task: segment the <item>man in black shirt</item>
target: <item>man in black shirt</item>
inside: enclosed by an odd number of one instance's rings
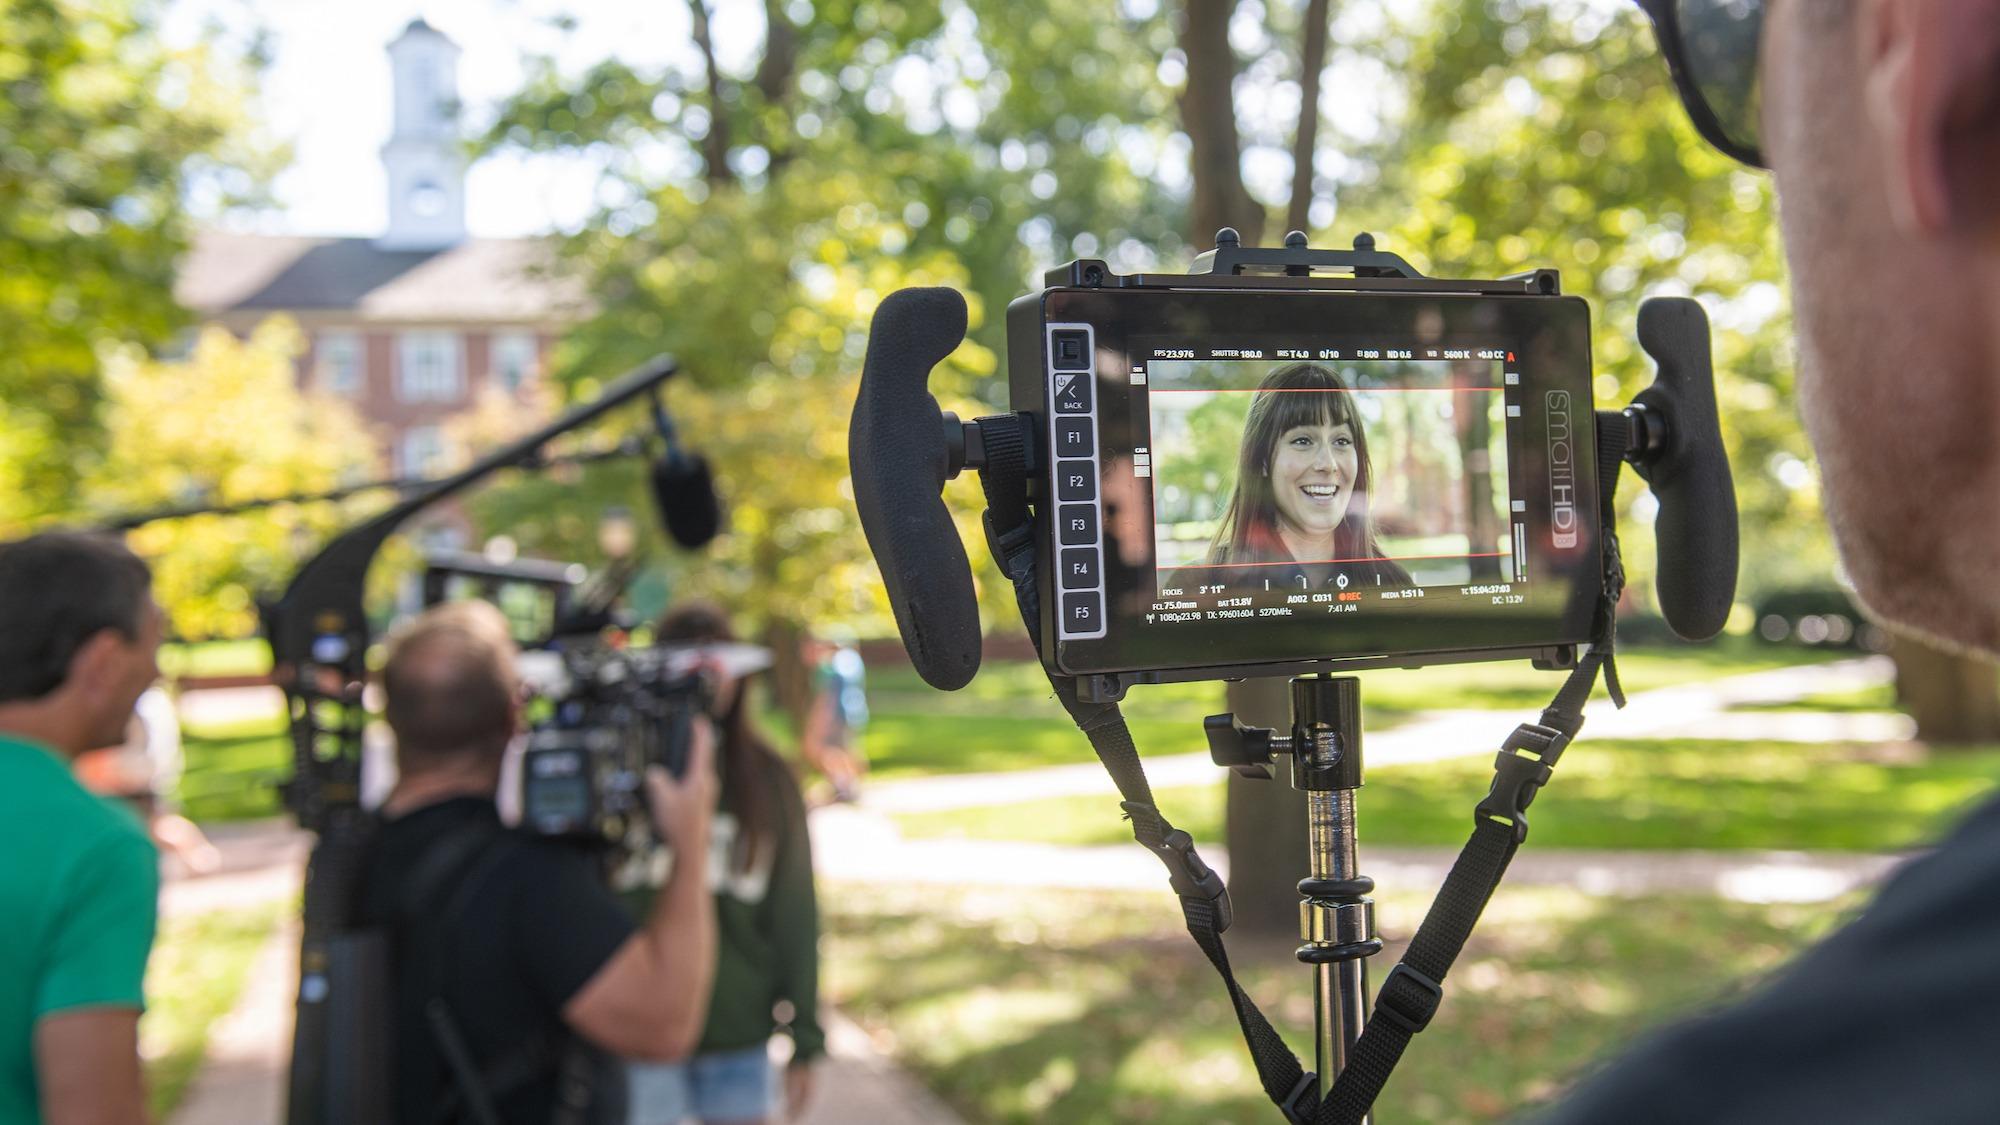
[[[2000,441],[2000,0],[1644,0],[1698,128],[1727,153],[1775,170],[1795,298],[1801,407],[1824,474],[1825,500],[1845,565],[1864,604],[1894,627],[1980,654],[2000,653]],[[1661,1033],[1581,1086],[1552,1115],[1559,1122],[1988,1122],[2000,1120],[2000,802],[1988,802],[1929,854],[1899,872],[1866,911],[1743,1002]]]
[[[520,723],[513,643],[499,614],[485,603],[467,602],[430,610],[393,637],[383,675],[386,717],[397,738],[399,778],[364,870],[362,916],[392,926],[395,982],[394,1039],[397,1115],[404,1125],[470,1120],[451,1056],[457,1046],[460,1070],[476,1071],[500,1121],[539,1125],[552,1121],[565,1068],[577,1065],[572,1034],[618,1056],[670,1061],[690,1053],[702,1029],[715,959],[715,922],[700,863],[678,863],[643,924],[638,926],[610,892],[588,852],[562,843],[503,830],[494,801],[502,756]],[[657,771],[646,779],[656,827],[676,856],[705,856],[715,792],[712,731],[700,725],[683,782]]]

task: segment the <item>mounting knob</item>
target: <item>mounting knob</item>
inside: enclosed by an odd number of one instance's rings
[[[1273,729],[1238,725],[1232,712],[1207,716],[1204,720],[1204,728],[1210,748],[1211,758],[1215,764],[1229,768],[1248,778],[1268,780],[1273,776],[1271,765],[1275,754],[1290,740],[1276,738]]]

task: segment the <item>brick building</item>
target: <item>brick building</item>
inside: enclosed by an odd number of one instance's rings
[[[205,321],[246,334],[265,318],[282,312],[297,320],[309,343],[298,367],[302,384],[350,400],[376,437],[382,470],[400,475],[434,473],[444,452],[443,426],[452,416],[470,409],[490,386],[515,393],[541,376],[553,341],[584,307],[578,287],[548,275],[552,248],[542,239],[468,239],[465,229],[465,156],[457,118],[457,45],[419,18],[388,46],[394,78],[394,128],[382,151],[390,191],[388,228],[377,238],[318,238],[204,232],[183,265],[175,293]]]

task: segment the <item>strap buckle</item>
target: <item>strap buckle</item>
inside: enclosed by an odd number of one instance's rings
[[[1287,1122],[1297,1125],[1308,1125],[1313,1119],[1318,1103],[1318,1080],[1315,1073],[1309,1071],[1302,1074],[1289,1093],[1277,1104]]]
[[[1191,835],[1182,829],[1173,829],[1164,836],[1159,844],[1148,846],[1168,868],[1172,890],[1183,899],[1194,898],[1206,900],[1214,906],[1217,934],[1225,932],[1233,922],[1233,910],[1223,879],[1195,852]]]
[[[1034,528],[1032,521],[1025,521],[1012,527],[1003,529],[997,526],[993,511],[989,509],[982,520],[990,553],[1010,580],[1018,582],[1031,572],[1033,564]]]
[[[1400,961],[1386,977],[1376,999],[1374,1017],[1383,1020],[1411,1035],[1424,1031],[1442,1002],[1442,984]]]
[[[1537,792],[1551,777],[1554,766],[1568,744],[1571,736],[1557,728],[1537,723],[1523,723],[1508,735],[1495,759],[1495,776],[1488,793],[1475,808],[1475,824],[1491,819],[1512,822],[1516,844],[1525,840],[1528,824],[1524,814]],[[1524,755],[1521,751],[1530,751],[1533,756]]]

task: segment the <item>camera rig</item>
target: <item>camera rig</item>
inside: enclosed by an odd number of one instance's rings
[[[381,997],[370,988],[342,987],[341,983],[380,978],[381,965],[358,962],[380,956],[379,947],[347,939],[355,930],[358,884],[373,817],[361,803],[362,746],[371,626],[362,602],[367,570],[384,542],[411,517],[503,469],[538,469],[555,461],[542,447],[637,398],[652,394],[657,417],[664,417],[659,388],[678,371],[674,359],[661,355],[608,383],[598,397],[444,478],[407,484],[398,503],[337,536],[302,567],[279,599],[263,608],[263,626],[272,651],[274,680],[285,691],[293,752],[291,777],[280,786],[286,806],[301,827],[315,834],[304,885],[300,969],[287,1112],[289,1125],[332,1125],[388,1119],[389,1110],[377,1063],[347,1049],[357,1028],[372,1026]],[[605,458],[642,453],[643,445],[622,444],[603,452]],[[658,469],[654,486],[667,498]],[[712,495],[705,510],[713,518]]]
[[[1493,280],[1428,278],[1363,234],[1349,251],[1313,250],[1298,231],[1280,248],[1248,248],[1226,227],[1189,274],[1118,274],[1094,258],[1061,265],[1007,310],[1011,413],[964,421],[940,410],[925,381],[966,336],[965,301],[949,288],[891,293],[875,314],[849,441],[857,507],[913,664],[932,686],[955,691],[978,671],[982,639],[969,562],[939,494],[965,468],[981,471],[987,545],[1007,578],[1055,693],[1116,781],[1137,840],[1164,861],[1191,934],[1224,980],[1266,1093],[1291,1122],[1362,1122],[1408,1041],[1436,1012],[1445,975],[1527,832],[1526,809],[1577,731],[1600,670],[1615,703],[1624,702],[1611,659],[1622,573],[1612,500],[1620,465],[1631,463],[1659,499],[1657,601],[1670,627],[1690,641],[1718,633],[1734,599],[1737,553],[1736,505],[1716,412],[1706,316],[1692,299],[1655,297],[1641,304],[1636,335],[1658,368],[1654,383],[1620,411],[1592,411],[1587,310],[1547,268]],[[1316,1071],[1305,1071],[1235,980],[1220,937],[1233,920],[1224,883],[1156,806],[1118,703],[1134,683],[1293,675],[1291,729],[1280,734],[1211,715],[1205,729],[1216,764],[1268,779],[1277,754],[1289,755],[1292,785],[1308,793],[1310,848],[1298,955],[1315,973]],[[1370,1011],[1366,959],[1382,948],[1355,847],[1355,792],[1363,778],[1358,679],[1335,671],[1525,657],[1570,674],[1549,708],[1505,738],[1466,848]],[[1411,527],[1447,508],[1471,514],[1446,557],[1382,548],[1368,527],[1366,428],[1416,418],[1393,436],[1457,474],[1408,508]],[[1362,527],[1360,552],[1334,546],[1308,558],[1251,556],[1229,534],[1267,491],[1294,534],[1336,519]],[[1324,404],[1283,436],[1303,449],[1322,431],[1345,443],[1290,492],[1253,478],[1279,476],[1281,450],[1265,451],[1256,422],[1302,380]],[[1195,453],[1193,410],[1244,419],[1235,494],[1215,523],[1219,475]],[[1434,407],[1394,411],[1381,404],[1398,396]]]

